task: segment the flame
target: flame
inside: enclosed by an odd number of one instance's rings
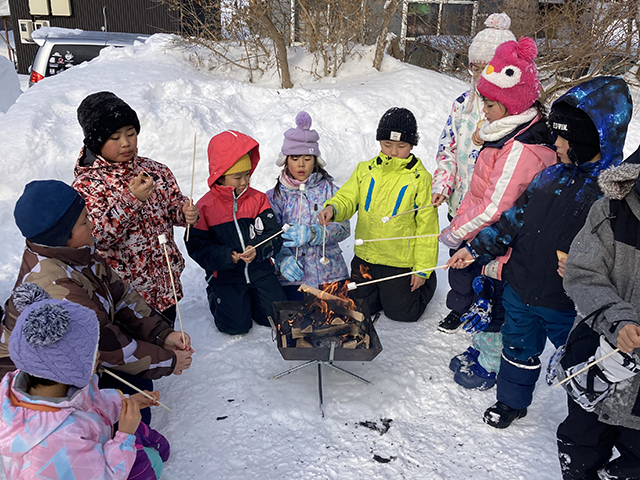
[[[372,280],[372,276],[368,273],[369,269],[369,267],[364,265],[361,265],[359,266],[360,274],[364,280],[369,281],[367,280]]]
[[[348,289],[345,282],[333,282],[322,289],[323,292],[340,298],[347,301],[344,307],[351,310],[357,310],[355,303],[348,295]],[[318,297],[317,296],[310,307],[317,312],[324,316],[324,321],[327,325],[337,314],[332,310],[328,302]],[[348,322],[349,317],[344,318],[343,314],[338,316]]]

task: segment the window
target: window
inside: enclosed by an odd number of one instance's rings
[[[71,67],[92,59],[98,56],[100,51],[105,46],[99,45],[70,45],[61,44],[59,45],[53,45],[51,51],[49,58],[45,76],[47,77],[55,75]]]
[[[413,40],[422,35],[460,35],[469,36],[474,34],[475,26],[474,20],[478,9],[478,0],[419,0],[417,1],[405,1],[403,11],[403,30],[405,30],[407,39]]]

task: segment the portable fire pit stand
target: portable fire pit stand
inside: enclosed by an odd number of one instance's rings
[[[343,368],[338,366],[333,363],[335,354],[335,350],[337,342],[333,341],[331,343],[328,361],[318,360],[310,360],[304,363],[298,365],[276,375],[271,378],[277,379],[287,375],[293,372],[311,365],[317,364],[318,382],[319,406],[322,417],[324,417],[323,400],[322,371],[322,366],[323,364],[336,370],[352,377],[366,384],[371,384],[371,382]],[[275,325],[270,316],[269,318],[275,331]]]

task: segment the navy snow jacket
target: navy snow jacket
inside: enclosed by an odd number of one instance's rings
[[[624,81],[615,77],[599,77],[574,87],[555,102],[565,102],[586,112],[599,130],[601,157],[597,162],[579,165],[558,163],[540,172],[512,208],[502,214],[498,222],[483,229],[470,244],[470,248],[482,265],[512,250],[510,258],[504,267],[502,276],[526,304],[556,309],[574,309],[573,303],[564,291],[561,277],[557,274],[558,262],[556,251],[568,252],[572,241],[584,224],[591,205],[603,195],[596,181],[600,172],[621,162],[628,123],[631,117],[631,100],[628,88]]]

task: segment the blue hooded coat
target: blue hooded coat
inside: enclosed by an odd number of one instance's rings
[[[568,252],[572,241],[584,224],[591,205],[603,195],[596,180],[601,171],[622,162],[624,141],[632,112],[632,103],[628,87],[624,81],[616,77],[599,77],[574,87],[553,104],[564,102],[585,112],[597,127],[600,143],[601,157],[598,161],[579,165],[558,163],[541,171],[511,209],[503,213],[498,222],[483,229],[470,244],[470,249],[480,263],[484,264],[511,251],[510,257],[504,266],[502,276],[526,304],[556,309],[574,309],[573,303],[564,291],[561,277],[557,274],[558,262],[556,251]]]

